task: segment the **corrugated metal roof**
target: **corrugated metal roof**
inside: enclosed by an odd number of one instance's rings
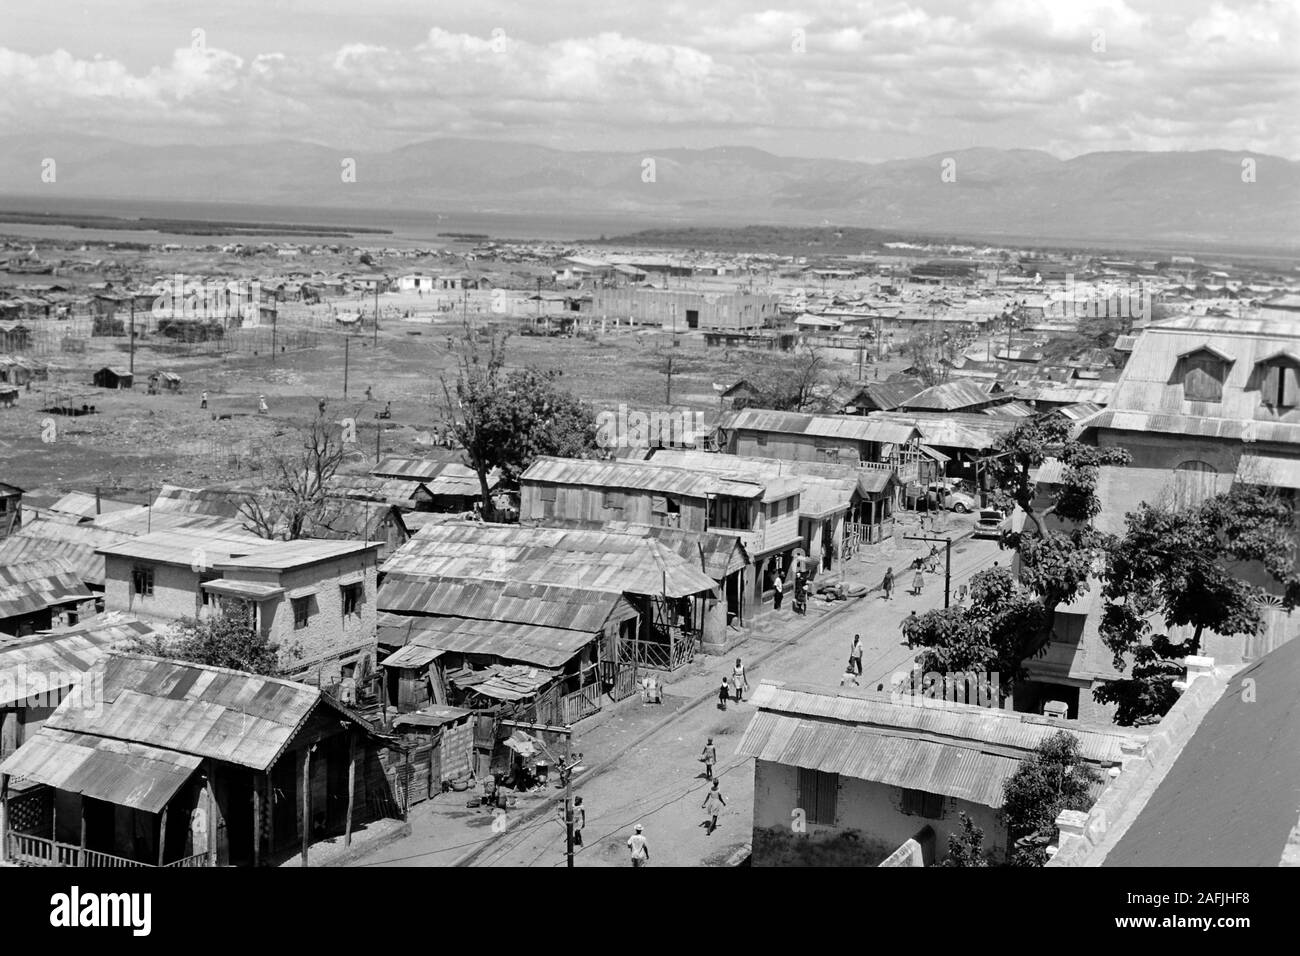
[[[954,411],[977,406],[983,406],[996,399],[986,384],[967,379],[960,379],[932,386],[918,393],[902,403],[900,407],[907,410],[921,410]]]
[[[28,697],[35,693],[71,686],[79,675],[88,670],[114,648],[121,647],[155,632],[155,628],[143,622],[115,615],[104,615],[90,619],[83,625],[16,638],[0,635],[0,707]],[[33,685],[23,681],[38,674],[44,685],[33,690]],[[6,675],[13,679],[21,675],[25,680],[5,680]]]
[[[862,477],[874,469],[863,469],[853,464],[841,464],[829,462],[800,462],[688,450],[662,449],[655,452],[651,460],[677,468],[744,475],[752,480],[766,482],[769,489],[763,500],[768,501],[776,489],[772,483],[776,480],[797,485],[800,489],[799,513],[806,517],[819,517],[851,507],[859,493],[869,493]]]
[[[522,582],[508,582],[393,573],[388,575],[379,591],[377,608],[397,613],[450,616],[482,620],[507,621],[573,629],[593,633],[601,629],[618,608],[627,604],[621,595],[604,591]]]
[[[418,711],[411,713],[399,715],[393,719],[393,728],[399,728],[404,726],[421,727],[436,727],[455,722],[466,717],[474,715],[474,711],[461,708],[442,705],[427,705]]]
[[[868,442],[902,444],[915,437],[914,431],[901,423],[860,416],[823,416],[762,409],[748,408],[734,412],[722,420],[721,426],[726,429],[809,435],[819,437],[829,437]]]
[[[98,515],[118,512],[135,509],[139,506],[135,503],[111,499],[101,496],[97,505],[96,496],[92,493],[75,491],[65,494],[50,506],[50,510],[85,518],[92,518]]]
[[[174,752],[216,759],[262,771],[269,768],[323,696],[318,688],[231,670],[131,654],[112,654],[94,666],[102,676],[103,700],[97,708],[84,708],[73,696],[66,699],[48,720],[45,727],[145,744]]]
[[[908,423],[919,429],[922,441],[928,445],[982,451],[994,448],[999,438],[1011,431],[1019,423],[1013,419],[1001,419],[977,413],[872,412],[868,417]]]
[[[88,600],[93,596],[79,577],[74,566],[58,557],[0,566],[0,620],[64,604]]]
[[[151,813],[160,812],[200,765],[201,757],[137,743],[56,729],[47,724],[28,740],[0,766],[0,770],[15,777],[122,806],[127,806]]]
[[[1018,758],[985,752],[974,746],[891,735],[875,729],[822,720],[812,720],[761,710],[751,721],[736,752],[742,756],[905,788],[940,794],[994,808],[1002,807],[1002,783],[1014,774],[1020,763]]]
[[[606,521],[600,526],[603,530],[623,534],[633,534],[654,538],[688,562],[699,563],[702,554],[703,558],[702,570],[714,580],[720,582],[728,575],[750,562],[740,539],[736,535],[710,532],[695,532],[661,526],[645,525],[619,521]]]
[[[1069,721],[1054,721],[1032,715],[970,705],[916,706],[866,694],[832,693],[824,690],[764,680],[751,693],[751,702],[760,709],[789,715],[846,722],[870,727],[923,734],[933,737],[977,742],[985,746],[1011,748],[1027,752],[1059,730],[1066,729],[1079,738],[1081,753],[1086,760],[1101,763],[1118,762],[1121,758],[1121,743],[1136,736],[1118,728],[1112,732],[1086,728]]]
[[[404,617],[387,613],[380,616],[378,642],[390,646],[405,644],[395,657],[406,661],[401,655],[414,647],[469,654],[489,655],[508,661],[517,661],[545,667],[561,667],[594,639],[591,631],[522,623],[443,617]],[[414,663],[399,666],[420,666]]]
[[[583,529],[559,529],[458,522],[426,526],[384,561],[384,572],[418,577],[541,584],[610,592],[681,597],[714,590],[715,582],[700,570],[698,562],[688,562],[653,538]]]
[[[448,675],[448,680],[460,688],[472,691],[494,699],[511,702],[533,696],[559,676],[557,671],[519,665],[492,665],[485,669],[473,671],[461,671]]]
[[[521,484],[542,483],[599,488],[631,489],[701,498],[718,495],[752,499],[762,496],[765,490],[763,482],[737,474],[728,477],[668,466],[658,461],[607,461],[544,457],[535,460],[521,476]]]

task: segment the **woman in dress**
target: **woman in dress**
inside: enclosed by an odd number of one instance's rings
[[[709,819],[706,823],[706,832],[710,836],[718,826],[718,816],[727,803],[719,790],[719,781],[715,779],[702,805]]]

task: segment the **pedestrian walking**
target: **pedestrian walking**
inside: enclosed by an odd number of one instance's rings
[[[844,687],[847,683],[851,683],[856,686],[861,686],[854,671],[851,665],[850,665],[843,674],[839,686]]]
[[[894,572],[892,566],[887,568],[882,584],[884,595],[886,600],[892,600],[892,594],[895,582]]]
[[[648,848],[648,842],[643,832],[643,826],[637,823],[633,836],[626,842],[630,852],[632,867],[643,867],[649,862],[650,856]]]
[[[735,701],[739,702],[743,702],[743,694],[747,687],[747,682],[744,668],[741,658],[737,658],[733,670],[731,679],[732,683],[732,695]]]
[[[574,797],[572,815],[573,839],[573,844],[574,848],[583,846],[582,832],[585,825],[585,809],[583,805],[583,796]]]
[[[707,780],[713,779],[713,769],[717,760],[717,752],[711,736],[703,749],[700,759],[705,764],[705,776]]]
[[[862,667],[863,649],[859,635],[855,633],[849,656],[849,669],[856,675],[862,675]]]
[[[718,828],[718,816],[726,805],[725,799],[719,790],[719,780],[714,780],[711,788],[708,792],[702,806],[709,818],[706,822],[707,835],[711,835]]]
[[[373,397],[372,392],[372,387],[368,386],[366,390],[365,396],[367,401],[371,401]]]
[[[913,594],[918,595],[922,594],[924,583],[924,573],[922,568],[918,566],[914,575],[913,588]]]
[[[258,414],[268,414],[269,409],[264,395],[259,395],[258,406]]]
[[[774,611],[779,611],[781,607],[783,599],[783,587],[784,583],[779,572],[774,575],[773,584],[774,589],[773,606]]]
[[[729,684],[728,679],[724,676],[721,681],[719,692],[719,709],[723,711],[727,710],[727,703],[729,695]]]
[[[208,407],[208,393],[205,389],[201,395],[201,402],[200,406],[201,410],[206,410]]]

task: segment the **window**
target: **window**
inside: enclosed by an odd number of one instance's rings
[[[135,566],[132,571],[132,588],[135,596],[154,596],[154,572],[151,567],[141,566]]]
[[[622,492],[616,491],[604,491],[602,498],[602,507],[606,509],[621,509],[623,506],[623,496]]]
[[[1195,507],[1214,495],[1218,489],[1218,472],[1212,465],[1200,460],[1189,460],[1178,465],[1174,472],[1172,493],[1174,498],[1173,506],[1180,509]]]
[[[1209,351],[1203,350],[1182,357],[1182,373],[1184,397],[1185,401],[1218,402],[1222,401],[1222,390],[1228,364],[1226,360]]]
[[[311,596],[292,598],[292,604],[295,630],[306,628],[309,623]],[[345,613],[352,613],[347,610],[347,589],[344,589],[344,599]]]
[[[759,447],[766,447],[768,443],[766,433],[758,433],[755,438],[756,444]]]
[[[342,592],[342,614],[346,616],[360,613],[359,608],[364,596],[363,583],[344,585]]]
[[[1261,383],[1261,398],[1264,405],[1280,410],[1294,408],[1298,405],[1297,368],[1289,363],[1277,362],[1261,366],[1263,377]]]
[[[798,768],[798,805],[805,813],[806,822],[821,825],[834,825],[837,811],[838,774]]]
[[[928,819],[939,819],[943,816],[944,800],[943,795],[930,793],[925,791],[910,789],[902,789],[901,811],[906,814],[922,816]]]
[[[745,500],[740,500],[727,497],[718,497],[710,500],[710,516],[709,523],[711,527],[735,530],[749,530],[751,526],[750,509],[750,503]]]

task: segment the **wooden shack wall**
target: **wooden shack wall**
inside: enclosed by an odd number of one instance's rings
[[[703,531],[707,521],[706,501],[702,498],[673,495],[667,496],[644,490],[599,486],[558,485],[527,480],[520,485],[520,523],[540,524],[550,520],[581,521],[596,524],[607,521],[622,521],[646,525],[676,527],[684,530]],[[677,515],[655,510],[656,499],[671,498],[680,507]],[[611,495],[617,496],[619,503],[613,507],[605,507]],[[553,493],[553,501],[546,500]]]

